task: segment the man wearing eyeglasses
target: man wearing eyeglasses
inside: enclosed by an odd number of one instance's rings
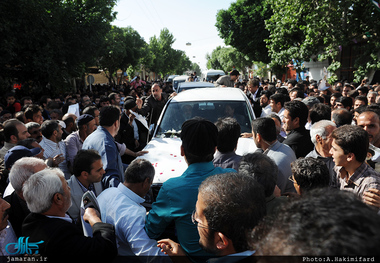
[[[195,210],[192,215],[192,221],[197,227],[199,235],[199,245],[206,251],[221,258],[211,260],[214,262],[236,262],[240,261],[247,262],[251,262],[250,257],[256,251],[251,251],[248,244],[247,235],[259,222],[265,216],[266,208],[264,190],[260,184],[252,177],[236,173],[228,173],[210,176],[200,185]],[[185,256],[184,251],[181,246],[169,239],[157,241],[162,250],[170,256]],[[174,261],[176,257],[171,257]]]

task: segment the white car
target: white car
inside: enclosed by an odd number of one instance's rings
[[[212,83],[208,82],[204,82],[200,81],[201,82],[184,82],[178,83],[178,87],[176,91],[178,93],[182,91],[197,88],[207,88],[205,87],[211,88],[216,86]]]
[[[171,178],[180,176],[186,170],[188,166],[180,153],[181,140],[180,135],[182,123],[187,120],[196,116],[202,117],[209,120],[214,123],[221,117],[226,117],[226,113],[232,114],[237,119],[241,127],[241,132],[251,132],[251,123],[255,116],[249,101],[241,90],[236,88],[213,88],[206,88],[186,90],[180,93],[167,102],[161,114],[152,139],[144,149],[150,152],[138,158],[150,160],[155,169],[155,175],[152,186],[153,196],[153,200],[147,200],[148,203],[154,201],[162,184],[167,180]],[[247,153],[254,152],[257,148],[252,138],[239,138],[236,154],[243,155]]]

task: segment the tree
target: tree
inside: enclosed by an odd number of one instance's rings
[[[249,60],[248,57],[243,54],[236,49],[231,47],[222,47],[218,46],[217,48],[213,50],[211,55],[207,54],[206,57],[208,60],[207,64],[207,68],[212,69],[210,68],[217,69],[221,69],[226,72],[228,72],[235,68],[241,71],[245,70],[247,66],[251,66],[253,62]]]
[[[172,49],[172,45],[175,41],[173,36],[167,28],[162,29],[158,38],[155,36],[151,37],[148,45],[150,52],[152,60],[150,64],[150,70],[163,75],[164,76],[169,74],[175,72],[182,74],[182,72],[190,69],[191,63],[190,59],[186,56],[184,51]]]
[[[243,54],[249,57],[250,61],[260,61],[265,63],[269,63],[268,51],[264,40],[269,37],[269,33],[265,26],[265,20],[269,18],[272,14],[272,11],[268,5],[266,0],[239,0],[231,5],[228,10],[220,10],[217,15],[217,19],[216,26],[219,32],[219,36],[224,40],[225,44],[234,47]]]
[[[103,50],[104,53],[101,57],[99,63],[102,68],[106,69],[106,73],[108,78],[111,84],[113,81],[113,77],[116,73],[116,71],[120,69],[124,72],[126,71],[128,67],[136,68],[140,66],[140,62],[143,56],[143,53],[146,49],[146,43],[139,33],[131,27],[123,28],[119,28],[114,25],[106,36],[106,41]]]
[[[328,69],[331,72],[335,72],[341,67],[340,60],[341,50],[347,48],[353,48],[356,55],[355,66],[358,70],[355,73],[357,80],[364,76],[371,69],[380,69],[379,53],[380,49],[380,12],[376,12],[374,7],[370,1],[353,0],[341,1],[323,1],[279,0],[270,2],[273,10],[273,16],[265,22],[270,34],[267,42],[273,66],[286,65],[290,60],[294,59],[299,61],[320,60],[329,59],[330,65]],[[337,80],[337,76],[333,75],[331,81]]]
[[[88,67],[95,65],[104,42],[104,37],[111,27],[110,23],[116,15],[112,10],[117,0],[53,0],[49,1],[39,0],[2,0],[0,4],[0,54],[0,77],[9,83],[15,80],[22,83],[31,82],[44,88],[49,83],[54,92],[58,92],[70,86],[70,79],[74,77],[81,77]]]

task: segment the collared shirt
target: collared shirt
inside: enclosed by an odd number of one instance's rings
[[[271,106],[268,104],[267,106],[262,109],[262,112],[260,117],[265,117],[269,116],[272,112]]]
[[[323,161],[326,165],[329,171],[330,177],[330,184],[329,182],[330,187],[335,188],[337,188],[337,180],[336,173],[334,169],[335,168],[335,164],[332,157],[323,157],[317,152],[315,148],[313,148],[315,149],[305,156],[308,157],[318,159]]]
[[[57,155],[61,154],[65,158],[58,166],[64,174],[65,175],[65,179],[69,179],[71,175],[68,168],[67,163],[66,147],[65,143],[62,140],[57,143],[50,140],[43,136],[42,137],[42,141],[41,139],[40,145],[44,150],[44,155],[43,155],[45,159],[49,158],[53,158]]]
[[[283,144],[277,141],[269,146],[264,152],[264,154],[271,158],[275,162],[278,167],[278,175],[276,183],[282,193],[291,192],[296,192],[293,183],[288,179],[292,174],[291,168],[290,164],[297,159],[292,149],[287,145]]]
[[[8,223],[6,227],[2,230],[0,230],[0,256],[5,256],[10,255],[5,248],[8,244],[13,243],[17,244],[17,238],[10,222],[8,220]],[[11,245],[9,246],[8,247],[8,251],[12,253],[12,254],[13,255],[17,255],[19,254],[14,254],[17,250],[14,248],[16,247]]]
[[[64,142],[66,146],[67,152],[67,158],[68,164],[71,170],[73,169],[73,165],[74,159],[79,150],[83,149],[82,148],[83,142],[80,137],[79,133],[79,129],[78,131],[76,131],[67,136]]]
[[[216,151],[214,155],[213,164],[216,166],[223,168],[231,168],[236,170],[237,172],[239,167],[239,166],[242,156],[238,155],[234,152],[222,153],[218,151]]]
[[[199,185],[208,177],[212,175],[230,172],[237,172],[232,168],[223,169],[219,167],[214,167],[213,162],[203,162],[189,165],[185,172],[181,176],[170,179],[163,183],[156,200],[152,205],[152,208],[147,216],[145,229],[150,238],[158,238],[164,231],[169,224],[174,221],[176,228],[179,243],[188,255],[197,256],[213,256],[203,251],[199,245],[199,235],[196,227],[192,222],[191,215],[194,210],[197,199]]]
[[[337,178],[340,189],[352,192],[358,195],[363,200],[363,193],[369,189],[372,188],[380,190],[380,173],[377,172],[366,163],[362,163],[349,178],[346,177],[347,173],[344,169],[344,167],[338,166],[334,167],[337,174]]]
[[[124,171],[125,169],[121,159],[117,145],[114,139],[107,129],[101,126],[99,126],[96,130],[87,137],[83,144],[82,149],[93,149],[97,150],[102,159],[103,167],[106,173],[103,176],[102,183],[104,189],[110,187],[116,187],[119,183],[123,181]]]
[[[114,225],[118,244],[118,254],[122,256],[166,256],[157,246],[157,241],[153,239],[150,239],[144,229],[145,223],[146,209],[141,205],[145,200],[131,190],[122,183],[120,183],[117,188],[113,187],[104,190],[97,198],[99,204],[102,221]],[[149,258],[150,261],[153,258]]]

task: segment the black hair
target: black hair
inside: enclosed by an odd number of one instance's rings
[[[313,124],[321,120],[331,120],[331,107],[325,104],[319,103],[318,104],[314,104],[311,108],[309,113],[311,122]]]
[[[317,189],[309,192],[300,199],[295,199],[286,205],[281,209],[276,217],[266,218],[256,227],[252,233],[252,248],[256,250],[258,255],[271,255],[282,256],[287,255],[292,256],[296,255],[301,256],[334,256],[369,255],[378,255],[380,244],[380,224],[377,222],[379,217],[373,209],[362,203],[355,194],[347,191],[341,191],[334,189],[324,188],[326,189]]]
[[[229,117],[225,117],[227,118],[219,118],[215,124],[218,130],[217,148],[219,152],[224,153],[233,152],[234,150],[237,146],[238,140],[240,136],[241,130],[240,126],[236,119]]]
[[[273,194],[277,180],[278,172],[278,168],[275,162],[271,158],[266,155],[262,153],[254,152],[256,153],[250,153],[243,156],[240,163],[239,168],[239,173],[243,175],[251,176],[258,182],[262,185],[264,189],[265,197],[269,197]]]
[[[302,191],[309,191],[316,188],[321,188],[329,186],[330,178],[329,170],[324,162],[318,159],[309,157],[307,158],[300,158],[291,163],[291,168],[293,176],[295,180],[300,187]]]
[[[342,96],[340,97],[335,101],[338,102],[343,103],[341,104],[345,107],[344,108],[350,107],[348,108],[351,109],[353,104],[353,102],[351,98],[349,97]]]
[[[230,239],[236,252],[241,252],[245,251],[249,248],[247,239],[247,235],[260,221],[264,216],[266,212],[266,205],[263,187],[252,177],[243,175],[236,173],[225,173],[211,176],[204,180],[199,187],[199,193],[203,198],[205,205],[203,212],[207,222],[210,232],[221,232]]]
[[[295,100],[288,102],[285,103],[284,108],[288,111],[289,115],[292,119],[293,120],[298,117],[299,119],[299,126],[302,127],[307,123],[308,113],[309,111],[307,107],[303,102]]]
[[[215,148],[217,144],[218,131],[215,125],[211,122],[207,120],[200,117],[195,117],[191,119],[186,121],[182,125],[181,130],[181,134],[182,146],[184,150],[185,156],[189,164],[203,162],[208,162],[213,160],[213,156],[215,152]]]
[[[116,106],[110,105],[112,106],[106,106],[101,108],[100,111],[99,122],[100,126],[110,127],[111,126],[120,118],[120,108]]]
[[[274,120],[271,118],[266,117],[264,118],[259,118],[252,121],[252,126],[253,136],[255,136],[259,133],[263,139],[268,142],[271,142],[276,140],[277,139],[276,128]]]
[[[277,105],[278,102],[280,102],[282,108],[284,105],[286,100],[286,96],[284,94],[280,93],[276,93],[276,94],[271,95],[269,99],[274,101]]]
[[[18,131],[17,126],[22,124],[23,126],[24,124],[22,122],[17,119],[9,119],[3,123],[4,128],[3,129],[3,133],[5,140],[5,142],[10,142],[11,138],[12,135],[16,136],[17,140],[18,138]]]
[[[100,159],[101,159],[101,157],[97,151],[93,149],[84,150],[82,149],[80,150],[79,150],[74,158],[73,167],[73,174],[77,177],[81,176],[82,171],[84,171],[90,174],[92,169],[92,164],[96,161]]]
[[[25,118],[28,120],[29,118],[29,120],[33,120],[33,115],[39,113],[37,112],[42,112],[42,108],[38,105],[29,105],[26,109],[24,113],[25,114]]]
[[[358,162],[364,162],[366,158],[369,147],[369,138],[368,134],[365,130],[358,126],[348,125],[343,125],[333,131],[331,135],[334,140],[335,138],[335,143],[340,147],[341,147],[345,154],[352,153],[356,156],[355,157]]]
[[[49,139],[52,135],[53,135],[54,131],[58,131],[59,129],[59,125],[57,121],[53,120],[46,120],[48,121],[44,121],[41,126],[41,131],[43,136]]]

